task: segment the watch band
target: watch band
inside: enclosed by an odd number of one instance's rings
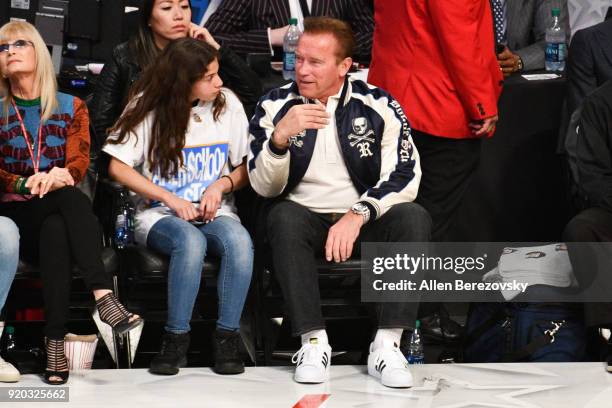
[[[351,211],[356,214],[360,215],[364,218],[363,219],[365,225],[369,220],[371,215],[369,207],[364,204],[360,202],[357,203],[356,203],[351,207]]]

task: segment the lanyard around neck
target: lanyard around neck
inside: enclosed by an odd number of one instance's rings
[[[43,124],[41,115],[38,131],[38,147],[37,156],[35,160],[34,153],[34,141],[31,143],[27,135],[27,132],[24,121],[17,106],[12,99],[12,104],[18,118],[22,130],[23,136],[25,140],[33,166],[35,174],[39,172],[40,160],[41,160],[42,140],[42,126]]]

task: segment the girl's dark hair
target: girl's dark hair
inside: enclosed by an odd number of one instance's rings
[[[156,0],[142,0],[142,4],[140,8],[140,19],[138,29],[135,35],[131,37],[128,43],[129,50],[134,55],[139,66],[144,70],[153,63],[160,52],[154,41],[153,33],[149,25],[149,21],[151,17],[152,11]],[[191,1],[188,1],[190,7],[191,9]]]
[[[131,102],[124,113],[113,127],[112,132],[119,132],[119,137],[115,140],[108,140],[109,144],[120,144],[126,142],[131,132],[146,118],[149,113],[153,114],[150,136],[151,140],[147,154],[150,172],[158,171],[162,177],[168,177],[176,172],[183,163],[182,150],[185,144],[185,134],[187,130],[193,101],[190,98],[193,85],[205,75],[208,67],[213,61],[218,60],[218,51],[208,43],[190,38],[182,38],[168,44],[152,66],[145,70],[138,81],[132,86],[129,97]],[[213,102],[213,117],[216,121],[224,110],[226,101],[223,92],[219,94]]]

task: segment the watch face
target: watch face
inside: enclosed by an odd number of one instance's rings
[[[364,213],[368,211],[368,207],[365,205],[361,203],[356,203],[358,204],[353,205],[352,210],[357,213],[361,214]]]

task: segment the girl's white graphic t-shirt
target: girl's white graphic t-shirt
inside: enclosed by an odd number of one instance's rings
[[[248,153],[248,121],[241,102],[231,91],[223,88],[226,101],[226,107],[217,120],[213,120],[212,102],[202,102],[192,108],[185,140],[185,146],[182,151],[183,166],[169,178],[162,178],[157,170],[152,171],[147,157],[151,140],[151,130],[153,122],[153,113],[149,114],[129,135],[125,143],[119,144],[105,144],[103,151],[130,166],[155,184],[188,201],[193,202],[195,207],[199,206],[200,197],[207,187],[224,175],[228,175],[236,167],[242,164]],[[135,238],[138,243],[145,244],[149,231],[160,218],[176,214],[162,203],[149,200],[134,193],[131,194],[136,211],[135,220]],[[215,216],[229,216],[239,221],[232,193],[223,197],[221,205]],[[117,139],[120,133],[114,132],[109,135],[108,140]]]

